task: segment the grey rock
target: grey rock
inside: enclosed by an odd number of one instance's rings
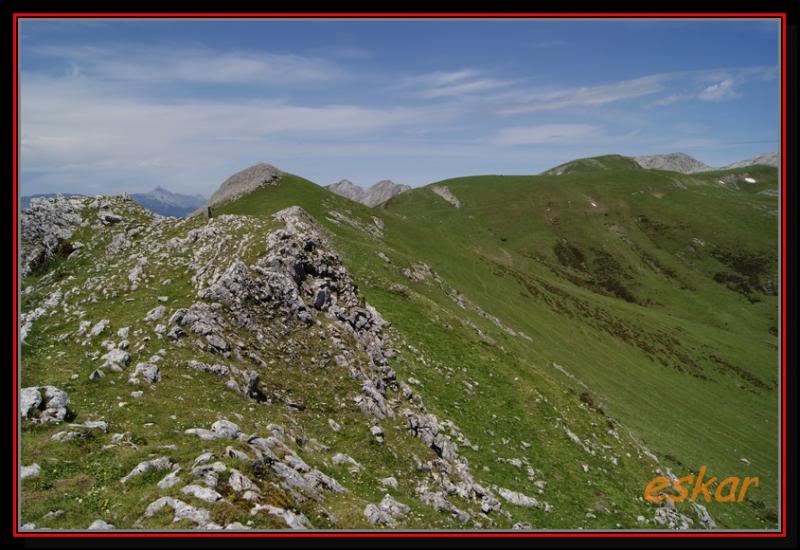
[[[246,491],[259,491],[257,485],[239,471],[231,468],[231,472],[228,483],[233,491],[238,493],[242,493]]]
[[[97,519],[87,528],[90,530],[107,530],[114,529],[114,525],[108,523],[101,519]]]
[[[165,490],[170,488],[174,486],[180,482],[179,471],[180,473],[180,468],[177,468],[169,473],[163,478],[159,481],[157,485],[160,489]]]
[[[101,357],[103,364],[101,368],[107,368],[115,371],[120,372],[129,364],[130,358],[130,354],[123,350],[115,348],[109,351]]]
[[[97,421],[86,421],[80,424],[70,424],[70,427],[75,428],[80,428],[88,430],[97,430],[107,434],[108,429],[108,425],[106,421],[99,420]]]
[[[130,472],[120,480],[123,484],[132,478],[147,472],[155,470],[167,470],[171,469],[173,464],[168,457],[163,456],[156,459],[141,462]]]
[[[379,505],[380,509],[394,517],[398,518],[403,516],[410,512],[410,507],[407,505],[398,501],[388,494],[386,494]]]
[[[45,263],[58,251],[70,249],[68,241],[74,231],[82,222],[81,211],[83,205],[81,199],[70,199],[60,196],[50,199],[40,199],[32,200],[29,208],[20,211],[20,276],[24,277],[33,269]]]
[[[235,424],[227,420],[218,420],[211,425],[211,430],[221,438],[225,438],[236,439],[240,431],[239,427]]]
[[[155,321],[160,319],[165,315],[166,309],[164,305],[159,305],[148,312],[143,320],[150,322]]]
[[[333,463],[337,465],[344,465],[349,466],[350,473],[357,473],[363,470],[363,466],[351,457],[342,453],[336,453],[332,458]]]
[[[380,480],[380,482],[383,486],[391,488],[395,490],[399,489],[398,488],[398,483],[396,478],[394,477],[388,477]]]
[[[503,499],[512,504],[523,507],[532,507],[543,510],[546,512],[550,512],[553,508],[547,503],[543,503],[532,497],[504,488],[497,488],[498,492]]]
[[[393,527],[397,524],[390,514],[382,510],[374,504],[368,504],[364,510],[364,514],[368,521],[374,525],[384,525],[389,527]]]
[[[171,497],[161,497],[149,505],[146,509],[141,519],[146,519],[153,516],[165,507],[173,508],[174,516],[173,522],[177,523],[182,520],[188,520],[197,525],[198,527],[203,528],[210,522],[210,515],[208,511],[203,509],[199,509]]]
[[[42,401],[42,397],[38,387],[30,387],[21,389],[19,400],[20,398],[20,413],[23,418],[30,418],[34,410],[38,409]]]
[[[379,444],[384,444],[384,432],[380,426],[373,426],[370,428],[370,432]]]
[[[41,468],[38,463],[34,463],[29,466],[22,466],[20,472],[20,478],[25,479],[39,476],[41,472]]]
[[[101,334],[109,327],[110,323],[109,319],[104,319],[99,321],[93,326],[89,332],[89,337],[95,337]]]
[[[203,501],[213,503],[222,499],[222,495],[212,489],[192,484],[184,487],[181,491],[184,494],[190,495]]]
[[[430,190],[437,195],[456,208],[460,208],[461,204],[458,198],[451,192],[447,186],[439,185],[430,187]]]
[[[20,395],[20,413],[22,417],[36,423],[59,423],[63,421],[69,413],[68,408],[70,401],[67,393],[54,386],[44,386],[40,387],[30,387],[22,389]]]
[[[270,505],[256,505],[251,510],[250,514],[255,515],[263,511],[265,511],[271,515],[282,518],[291,529],[299,529],[297,530],[311,529],[312,527],[309,521],[302,513],[298,513],[278,507]]]
[[[148,384],[153,384],[161,380],[161,375],[159,367],[150,363],[138,363],[128,382],[138,383],[138,377],[141,376]]]
[[[60,431],[53,434],[50,439],[53,441],[60,442],[62,443],[77,440],[84,439],[88,439],[89,435],[87,432],[64,431]]]

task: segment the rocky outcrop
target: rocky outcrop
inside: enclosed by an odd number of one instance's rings
[[[81,198],[65,198],[60,195],[54,198],[32,200],[30,208],[20,211],[20,235],[21,255],[20,276],[25,276],[59,252],[68,253],[72,251],[72,247],[68,241],[76,227],[80,225],[83,220],[81,213],[84,204]]]
[[[68,407],[70,401],[67,393],[54,386],[34,387],[22,388],[20,395],[20,413],[22,418],[34,423],[59,423],[65,420],[69,414]]]
[[[438,185],[430,187],[432,192],[439,196],[447,202],[456,208],[460,208],[461,204],[458,198],[451,192],[447,186]]]

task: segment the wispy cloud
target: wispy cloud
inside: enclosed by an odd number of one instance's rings
[[[440,71],[419,75],[405,79],[400,86],[406,88],[416,88],[417,95],[424,98],[459,97],[474,95],[509,87],[513,85],[514,81],[489,77],[484,72],[474,69],[464,69],[456,71]]]
[[[469,68],[453,71],[432,72],[407,78],[402,82],[401,87],[415,89],[417,96],[430,99],[439,98],[470,100],[483,104],[499,115],[515,115],[572,109],[596,108],[614,103],[627,102],[662,94],[667,94],[650,102],[649,107],[665,106],[681,101],[693,100],[704,101],[719,101],[740,97],[740,88],[745,84],[754,80],[775,79],[777,74],[776,66],[665,72],[587,86],[544,87],[530,88],[529,79],[499,78],[485,71]]]
[[[653,75],[594,86],[568,88],[527,92],[523,91],[515,93],[509,99],[515,99],[515,104],[499,109],[500,114],[509,115],[557,110],[574,107],[596,107],[619,101],[637,98],[656,93],[664,89],[663,83],[669,78],[665,75]]]
[[[154,48],[132,45],[70,47],[66,46],[47,46],[31,48],[33,54],[60,59],[68,67],[90,77],[107,80],[149,82],[170,81],[241,84],[246,83],[258,83],[278,86],[297,83],[326,81],[342,77],[345,72],[334,63],[326,59],[290,54],[268,53],[241,51],[218,51],[200,47]]]
[[[763,66],[765,67],[750,67],[727,69],[718,69],[677,73],[672,73],[672,80],[681,80],[682,91],[672,93],[649,103],[647,107],[664,107],[680,102],[693,100],[715,102],[741,97],[740,87],[752,81],[763,81],[776,79],[778,75],[777,67]]]
[[[603,135],[603,127],[584,124],[548,124],[544,125],[510,127],[501,129],[492,139],[492,143],[500,145],[526,145],[576,143],[596,139]]]

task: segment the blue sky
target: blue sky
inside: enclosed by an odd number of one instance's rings
[[[779,149],[779,24],[771,21],[107,21],[22,21],[21,34],[21,193],[55,192],[106,193],[147,191],[158,184],[179,192],[210,194],[231,173],[262,160],[325,185],[343,178],[367,185],[386,178],[415,186],[450,177],[477,174],[534,174],[570,159],[608,153],[632,155],[682,151],[714,166]]]

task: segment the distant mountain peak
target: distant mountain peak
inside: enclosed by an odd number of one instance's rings
[[[205,197],[198,195],[190,195],[175,193],[159,185],[151,191],[146,193],[137,193],[131,194],[131,198],[138,203],[148,209],[157,214],[165,216],[183,217],[192,212],[205,203]]]
[[[380,205],[397,195],[410,189],[410,185],[398,184],[388,179],[382,180],[366,188],[354,184],[349,180],[343,179],[338,182],[327,186],[325,188],[336,194],[370,207],[375,207]]]
[[[738,168],[756,165],[763,165],[775,167],[777,168],[780,163],[780,157],[778,152],[771,152],[755,156],[751,158],[737,161],[723,167],[723,169],[729,169]]]

